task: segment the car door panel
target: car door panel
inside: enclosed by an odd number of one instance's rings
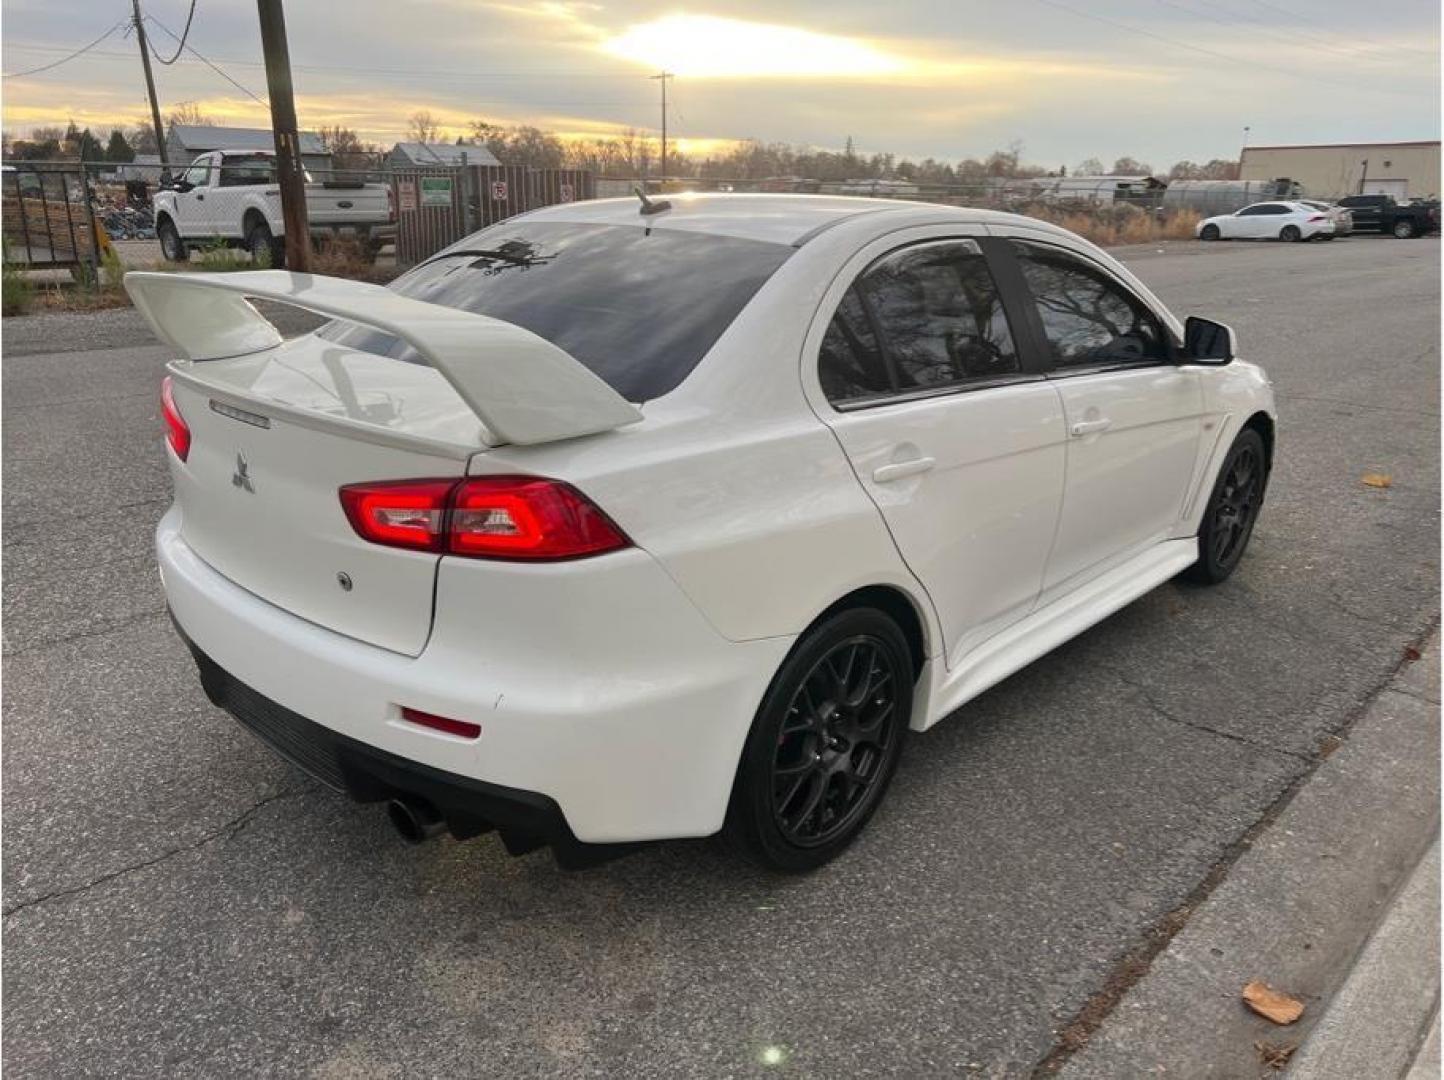
[[[1171,536],[1183,514],[1191,478],[1198,458],[1203,405],[1197,373],[1169,365],[1085,375],[1057,380],[1069,430],[1067,483],[1054,551],[1046,573],[1045,588],[1054,588],[1107,563]],[[1106,422],[1106,427],[1090,431],[1089,422]]]
[[[805,354],[806,382],[820,417],[832,429],[861,484],[879,510],[906,564],[927,592],[939,620],[949,666],[996,632],[1025,616],[1037,600],[1062,501],[1066,438],[1062,405],[1056,388],[1037,372],[1027,371],[1011,325],[1017,320],[984,255],[987,237],[939,239],[887,249],[881,242],[857,257],[823,301]],[[904,260],[935,258],[958,268],[959,290],[951,291],[946,275],[935,276]]]
[[[1032,299],[1028,311],[1033,343],[1046,351],[1050,379],[1059,393],[1067,431],[1065,491],[1054,542],[1044,577],[1043,600],[1097,575],[1113,563],[1174,534],[1181,519],[1198,456],[1203,420],[1202,391],[1196,370],[1173,364],[1173,344],[1163,320],[1136,294],[1102,266],[1077,253],[1045,243],[1015,240],[1010,250]]]
[[[831,424],[861,483],[881,512],[908,566],[924,585],[939,616],[950,664],[1030,611],[1040,591],[1062,500],[1065,464],[1063,412],[1057,391],[1048,381],[1037,381],[840,414]],[[914,473],[896,466],[927,458],[932,464]]]

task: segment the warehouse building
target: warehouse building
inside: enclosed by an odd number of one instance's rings
[[[1334,198],[1356,194],[1387,194],[1402,202],[1415,198],[1437,198],[1440,193],[1440,141],[1427,141],[1302,145],[1250,146],[1242,151],[1240,180],[1258,181],[1288,178],[1301,184],[1307,197]]]
[[[259,129],[202,125],[171,124],[167,137],[167,155],[172,167],[183,167],[202,154],[218,150],[274,152],[274,135],[270,129]],[[324,172],[331,167],[331,156],[324,143],[317,134],[310,132],[299,132],[299,152],[303,167]]]

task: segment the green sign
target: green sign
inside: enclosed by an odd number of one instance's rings
[[[450,207],[452,203],[452,178],[448,177],[422,176],[420,180],[420,206],[425,207]]]

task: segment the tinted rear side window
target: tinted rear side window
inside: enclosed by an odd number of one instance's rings
[[[665,394],[682,382],[759,289],[795,249],[787,245],[674,230],[558,222],[503,222],[468,238],[397,279],[390,287],[401,295],[497,318],[527,328],[571,354],[627,399],[638,403]],[[323,329],[320,336],[352,348],[416,362],[415,351],[393,335],[340,321]]]

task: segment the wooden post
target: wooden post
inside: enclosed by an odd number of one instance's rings
[[[288,270],[303,273],[309,272],[311,251],[305,192],[304,174],[301,166],[298,125],[296,117],[283,10],[281,0],[257,0],[277,161],[277,169],[285,231],[285,262]]]

